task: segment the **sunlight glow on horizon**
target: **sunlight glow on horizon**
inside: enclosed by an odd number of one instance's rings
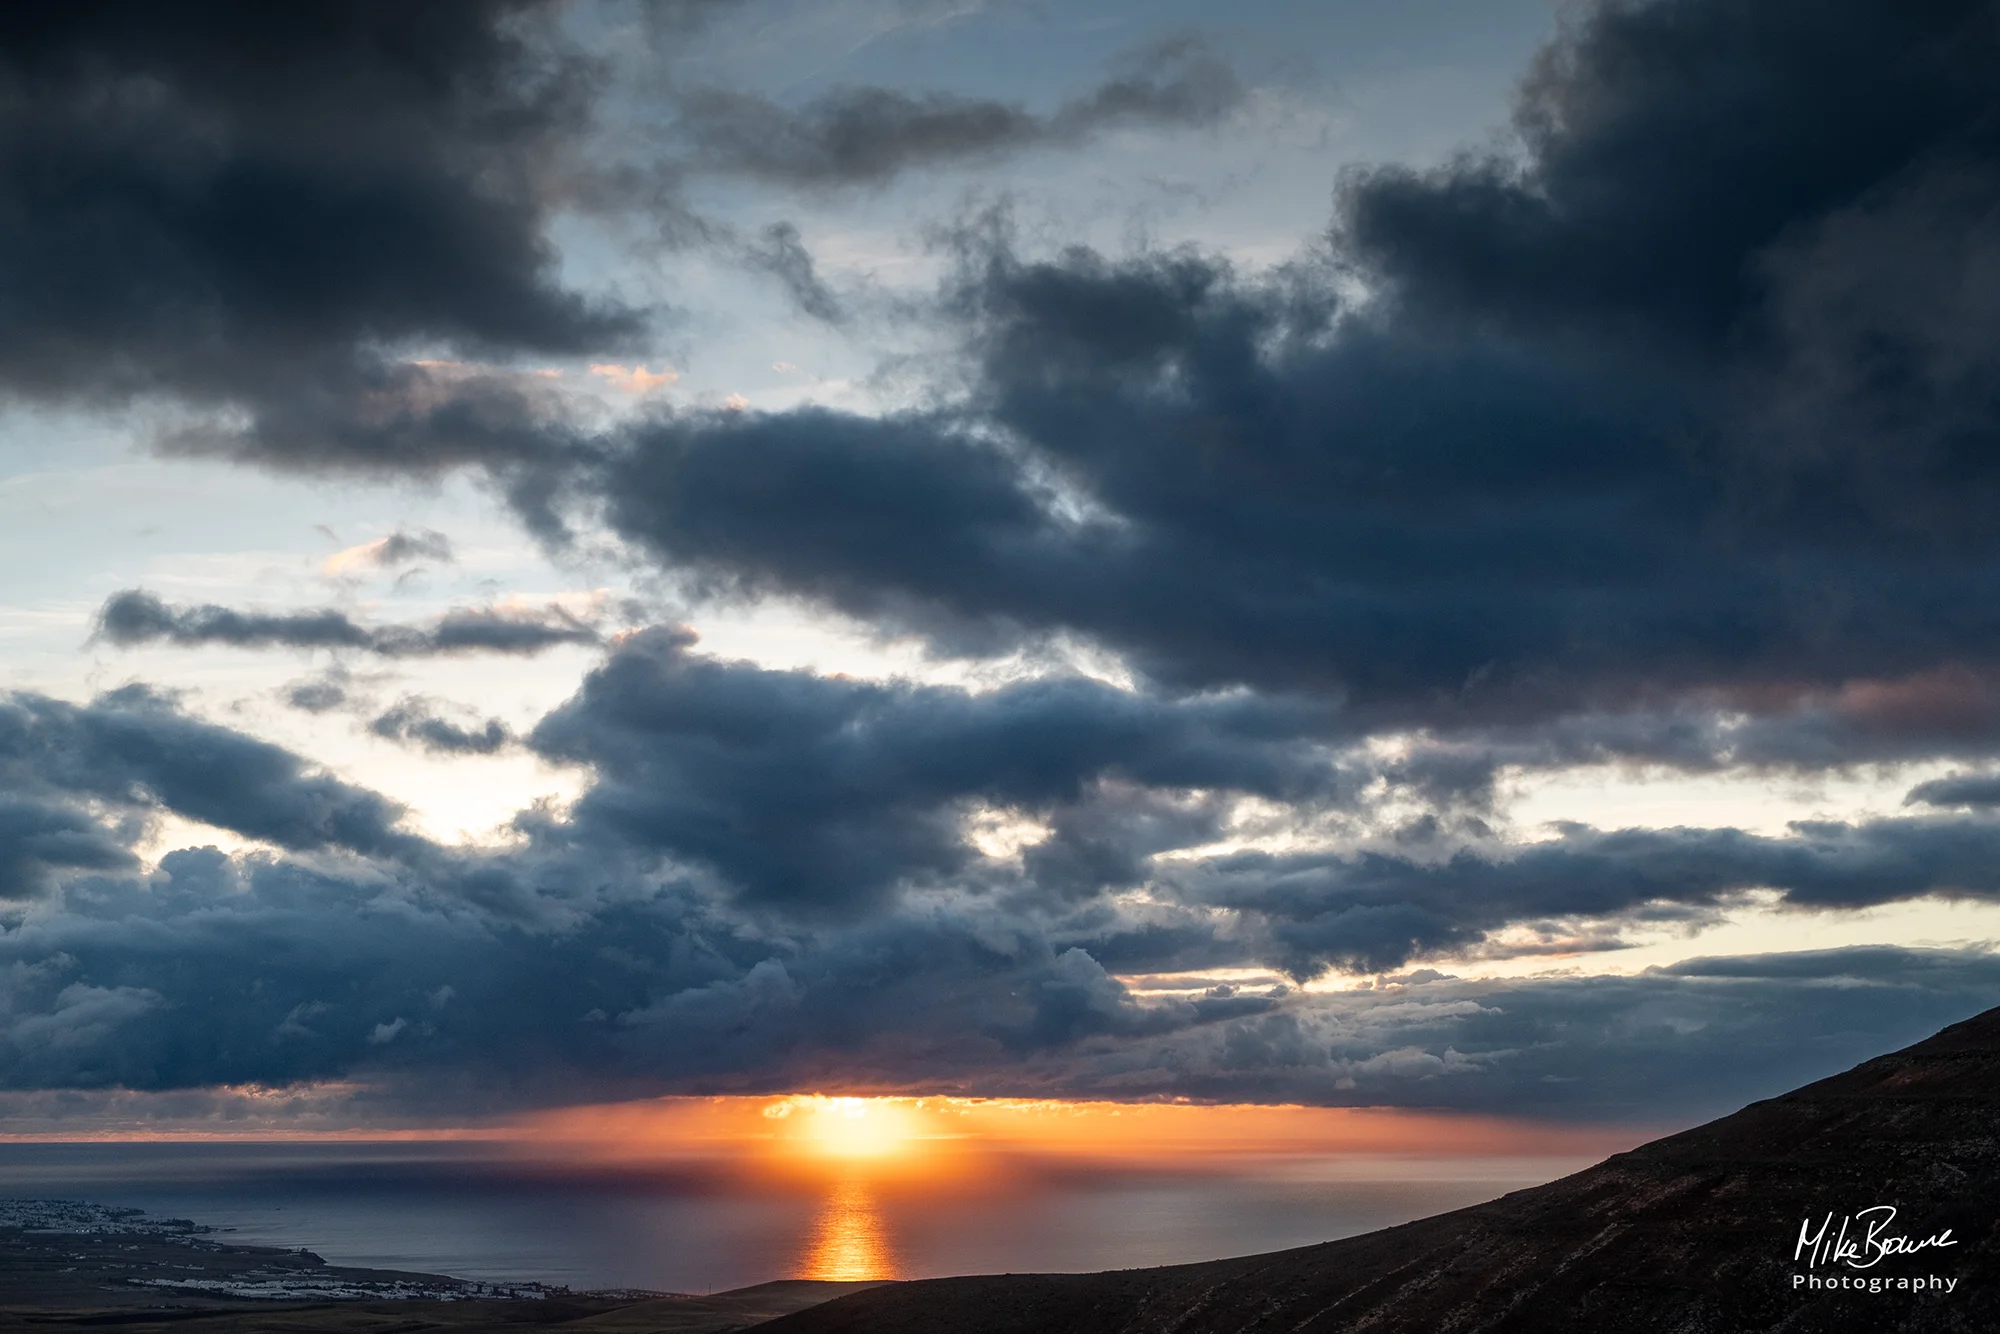
[[[1681,1126],[1660,1124],[1574,1124],[1441,1110],[1359,1107],[810,1093],[790,1095],[671,1096],[615,1103],[571,1105],[471,1125],[389,1126],[342,1125],[320,1108],[314,1125],[286,1124],[282,1107],[265,1116],[239,1106],[232,1115],[135,1121],[0,1135],[4,1142],[381,1142],[451,1141],[483,1145],[500,1158],[583,1169],[691,1165],[815,1177],[864,1173],[875,1178],[971,1179],[1038,1161],[1117,1170],[1231,1171],[1254,1159],[1273,1166],[1305,1160],[1602,1157]],[[270,1102],[285,1102],[275,1091],[257,1090]]]
[[[1599,1157],[1634,1147],[1663,1128],[1558,1124],[1467,1113],[1402,1109],[926,1097],[805,1095],[780,1098],[675,1098],[559,1109],[520,1122],[519,1137],[505,1142],[517,1153],[609,1165],[720,1159],[787,1172],[967,1180],[1036,1160],[1127,1170],[1207,1171],[1262,1160],[1277,1170],[1295,1160],[1336,1158]]]
[[[845,1096],[785,1099],[764,1107],[762,1116],[777,1121],[799,1114],[803,1122],[803,1138],[813,1151],[837,1159],[882,1158],[908,1149],[914,1133],[913,1116],[902,1100]]]

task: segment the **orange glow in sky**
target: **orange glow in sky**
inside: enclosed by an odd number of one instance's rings
[[[1365,1108],[803,1094],[787,1096],[672,1097],[554,1109],[507,1122],[458,1127],[305,1126],[243,1117],[221,1127],[211,1117],[180,1124],[158,1121],[0,1135],[0,1140],[482,1141],[511,1156],[577,1163],[627,1164],[683,1162],[817,1166],[822,1172],[864,1168],[873,1174],[960,1169],[982,1156],[1100,1163],[1122,1167],[1198,1170],[1248,1158],[1604,1157],[1679,1126],[1565,1125],[1461,1113],[1389,1108]]]
[[[935,1176],[974,1172],[996,1160],[1055,1159],[1120,1167],[1176,1170],[1233,1169],[1245,1160],[1343,1157],[1600,1157],[1632,1147],[1657,1133],[1644,1128],[1563,1126],[1483,1116],[1401,1109],[1089,1102],[1042,1100],[800,1095],[780,1098],[670,1098],[545,1112],[517,1128],[522,1151],[605,1163],[717,1159],[821,1172]]]

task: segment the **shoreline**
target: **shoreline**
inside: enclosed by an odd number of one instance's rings
[[[0,1330],[110,1326],[140,1333],[150,1326],[228,1334],[250,1334],[272,1315],[283,1312],[288,1329],[340,1331],[415,1329],[407,1320],[464,1331],[551,1325],[589,1319],[594,1330],[627,1328],[617,1313],[631,1313],[631,1329],[668,1330],[676,1334],[727,1334],[873,1285],[787,1278],[708,1295],[626,1288],[582,1291],[540,1282],[499,1283],[411,1271],[332,1265],[311,1250],[250,1245],[221,1240],[217,1230],[188,1219],[154,1217],[139,1209],[60,1199],[0,1199]]]

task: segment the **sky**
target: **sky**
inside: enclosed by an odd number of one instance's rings
[[[0,1129],[457,1126],[679,1094],[1366,1106],[1578,1124],[1686,1124],[1838,1069],[2000,1002],[2000,81],[2000,5],[1943,0],[1290,3],[697,0],[160,6],[101,0],[0,15]]]

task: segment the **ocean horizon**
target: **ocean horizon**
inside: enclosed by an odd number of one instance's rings
[[[74,1199],[191,1220],[225,1243],[308,1249],[336,1265],[399,1269],[487,1281],[531,1281],[583,1290],[719,1291],[782,1278],[916,1278],[968,1273],[1087,1271],[1199,1261],[1333,1240],[1480,1202],[1588,1166],[1590,1156],[1380,1154],[1246,1155],[1193,1168],[1016,1161],[953,1190],[871,1175],[864,1164],[813,1178],[778,1178],[715,1162],[598,1166],[528,1156],[479,1141],[121,1141],[0,1143],[0,1197]]]

